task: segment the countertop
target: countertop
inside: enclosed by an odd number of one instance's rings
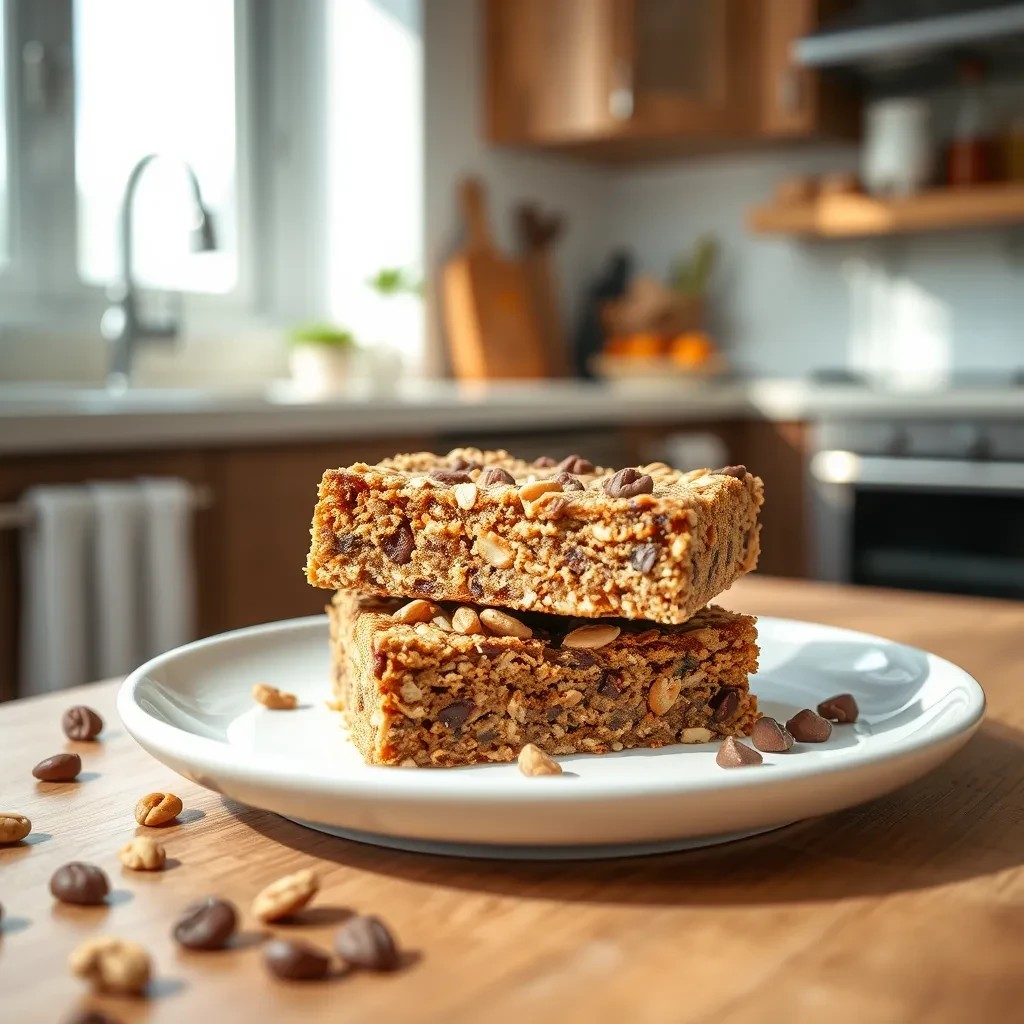
[[[745,418],[790,421],[832,416],[857,417],[986,418],[1024,418],[1024,388],[963,388],[921,393],[886,392],[798,380],[730,380],[716,383],[608,385],[553,381],[477,386],[427,381],[385,394],[361,392],[319,401],[301,397],[281,383],[259,393],[181,389],[140,389],[113,396],[103,390],[27,384],[0,385],[0,454],[177,447],[397,435],[416,433],[454,434],[482,430],[550,429],[621,424],[679,424]]]
[[[986,721],[965,748],[932,775],[868,805],[733,844],[680,854],[607,862],[507,863],[442,858],[387,851],[321,835],[273,815],[239,806],[174,775],[136,747],[113,716],[115,682],[0,706],[0,763],[5,809],[26,813],[36,825],[30,842],[0,849],[0,893],[5,913],[0,942],[0,1004],[5,1021],[61,1021],[76,1009],[101,1007],[121,1022],[246,1021],[452,1022],[517,1021],[744,1024],[827,1020],[836,1024],[923,1021],[938,1024],[1008,1019],[1024,999],[1019,925],[1024,907],[1024,708],[1019,697],[1024,604],[887,592],[751,577],[731,590],[727,603],[738,610],[817,620],[879,633],[955,659],[980,679],[990,700]],[[345,907],[378,914],[391,925],[410,954],[408,967],[393,976],[358,975],[302,984],[274,980],[261,965],[259,932],[246,916],[240,945],[218,953],[184,953],[170,939],[170,926],[184,905],[205,894],[219,894],[245,908],[263,884],[305,865],[323,873],[318,905],[290,926],[269,929],[327,946]],[[89,996],[65,966],[69,950],[96,932],[131,938],[149,949],[156,979],[146,999]],[[121,870],[116,850],[137,831],[131,810],[143,793],[170,788],[186,803],[182,823],[162,830],[172,867],[152,875]],[[55,906],[46,885],[55,868],[74,858],[96,863],[110,873],[116,897],[103,908]],[[65,744],[58,722],[64,708],[78,701],[97,706],[109,725],[98,744]],[[82,752],[86,774],[75,784],[36,784],[30,766],[64,747]]]

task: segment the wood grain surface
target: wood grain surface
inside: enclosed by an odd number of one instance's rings
[[[266,813],[245,808],[179,779],[135,746],[115,718],[113,682],[0,707],[0,809],[26,813],[35,823],[29,842],[0,849],[0,1020],[28,1024],[66,1021],[77,1009],[101,1007],[120,1021],[377,1021],[744,1022],[967,1022],[1014,1019],[1024,1001],[1020,956],[1024,901],[1024,675],[1024,604],[907,594],[754,578],[739,583],[722,602],[737,609],[860,628],[926,648],[960,663],[981,681],[990,699],[986,721],[967,747],[932,775],[871,804],[727,846],[669,856],[590,863],[499,863],[402,854],[326,837]],[[398,975],[340,974],[323,982],[283,982],[266,974],[259,949],[263,932],[299,936],[326,946],[347,908],[377,913],[391,924],[410,956]],[[68,951],[92,934],[113,934],[142,943],[154,958],[155,980],[146,999],[94,997],[66,970]],[[181,824],[160,830],[171,860],[165,873],[133,873],[119,867],[116,850],[137,831],[132,809],[139,795],[164,788],[180,794],[186,807]],[[209,893],[234,900],[244,911],[238,947],[211,954],[179,950],[168,932],[186,903]],[[322,894],[295,924],[258,928],[247,911],[262,885],[304,865],[323,872]],[[46,883],[57,866],[78,858],[106,869],[114,888],[109,907],[55,905]],[[59,730],[62,710],[79,700],[96,706],[110,723],[101,743],[70,744]],[[82,752],[85,772],[77,784],[38,784],[29,773],[37,760],[66,748]]]

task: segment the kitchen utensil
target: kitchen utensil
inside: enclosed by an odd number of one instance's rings
[[[864,147],[862,178],[867,189],[873,195],[907,196],[920,191],[932,178],[934,159],[929,124],[929,106],[925,100],[914,98],[883,99],[871,105],[866,112],[866,137]]]
[[[522,203],[516,209],[516,221],[526,277],[544,341],[550,376],[563,377],[567,374],[568,353],[562,317],[559,307],[557,283],[553,263],[552,252],[554,245],[564,231],[564,219],[557,215],[545,215],[535,203]]]

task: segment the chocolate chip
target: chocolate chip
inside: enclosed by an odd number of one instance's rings
[[[553,723],[557,721],[563,709],[560,707],[554,707],[548,709],[545,714],[546,719],[548,723]]]
[[[755,765],[763,763],[763,757],[758,751],[736,740],[735,737],[729,736],[723,742],[716,756],[716,763],[723,768],[730,768]]]
[[[377,678],[382,678],[386,669],[387,661],[386,655],[382,652],[374,652],[373,659],[373,675]]]
[[[515,484],[514,476],[502,467],[488,467],[482,471],[477,481],[478,486],[490,487],[500,484]]]
[[[568,507],[568,503],[566,499],[560,495],[556,495],[547,499],[541,507],[540,514],[541,518],[551,521],[556,521],[562,517]]]
[[[747,473],[747,468],[743,465],[732,465],[716,469],[711,471],[713,475],[723,475],[733,477],[739,479],[743,479]]]
[[[772,718],[763,717],[755,723],[752,731],[751,739],[755,747],[765,752],[780,753],[789,751],[793,747],[794,737],[779,722]]]
[[[414,546],[414,541],[412,531],[407,523],[403,523],[393,534],[382,539],[381,546],[386,556],[394,563],[398,565],[407,564],[411,559]]]
[[[237,913],[235,907],[229,902],[213,897],[206,898],[189,906],[173,928],[173,938],[184,947],[197,950],[213,950],[223,948],[234,933],[237,926]]]
[[[497,643],[485,641],[476,644],[475,647],[478,653],[491,657],[499,655],[508,648]]]
[[[475,572],[469,576],[469,588],[471,593],[478,599],[483,597],[484,593],[484,588],[480,582],[479,575]]]
[[[567,550],[565,554],[565,560],[567,568],[574,574],[578,576],[583,574],[590,567],[590,559],[580,548],[572,547]]]
[[[631,554],[630,559],[630,564],[637,570],[645,575],[651,572],[657,560],[659,552],[657,547],[649,542],[636,547]]]
[[[55,898],[65,903],[85,905],[96,905],[103,903],[110,890],[108,878],[101,869],[91,864],[80,862],[71,862],[61,867],[52,875],[49,885],[51,893]]]
[[[558,660],[568,667],[579,669],[585,669],[593,666],[599,664],[599,660],[590,651],[583,648],[563,648],[558,652],[561,656]]]
[[[450,463],[453,470],[469,470],[475,468],[478,464],[471,460],[466,459],[463,455],[451,456]]]
[[[653,492],[654,486],[653,478],[647,474],[641,474],[636,468],[628,467],[617,471],[613,477],[604,483],[604,491],[612,498],[631,498],[641,494],[649,494]]]
[[[816,743],[828,740],[831,734],[832,726],[830,722],[810,709],[804,709],[786,722],[786,727],[796,741]]]
[[[395,942],[388,928],[376,916],[357,916],[350,919],[340,928],[335,937],[335,949],[341,958],[352,966],[381,971],[395,970],[399,965],[399,956]]]
[[[578,455],[574,454],[568,456],[557,464],[557,468],[562,472],[569,474],[591,474],[594,470],[594,465],[590,461],[585,459]]]
[[[729,567],[733,566],[734,562],[734,541],[731,537],[727,542],[726,557],[726,562]]]
[[[82,765],[80,756],[76,753],[60,753],[47,758],[37,764],[32,770],[33,776],[42,781],[49,782],[66,782],[74,780],[81,771]]]
[[[103,720],[97,712],[85,705],[76,705],[67,709],[62,716],[62,728],[65,734],[69,739],[77,741],[91,741],[103,730]]]
[[[581,491],[585,489],[581,481],[571,473],[563,471],[557,474],[553,479],[561,484],[563,491]]]
[[[696,656],[687,654],[677,664],[674,671],[675,676],[681,678],[692,672],[699,662]]]
[[[436,585],[431,581],[424,579],[418,579],[413,581],[412,587],[414,592],[418,594],[433,595],[436,590]]]
[[[734,688],[722,688],[709,700],[709,706],[713,708],[713,721],[717,723],[728,722],[736,713],[739,706],[739,696]]]
[[[476,737],[479,744],[489,744],[495,739],[497,734],[496,729],[492,727],[492,728],[483,729],[477,732]]]
[[[611,699],[616,699],[620,696],[620,692],[615,682],[613,675],[605,672],[597,688],[597,692],[601,695]]]
[[[344,533],[334,535],[331,540],[332,555],[349,554],[360,544],[358,539],[353,533]]]
[[[556,460],[548,456],[541,456],[534,460],[533,465],[539,468],[548,468],[556,466],[557,464]]]
[[[443,483],[450,484],[467,483],[472,482],[472,478],[469,473],[464,470],[458,469],[435,469],[430,471],[429,475],[430,479]]]
[[[437,717],[440,722],[451,729],[459,729],[464,724],[475,709],[473,702],[468,700],[460,700],[450,704],[438,712]]]
[[[313,980],[325,978],[330,968],[330,956],[303,940],[275,939],[268,943],[264,950],[264,961],[268,969],[277,977],[287,980]]]
[[[818,715],[841,724],[846,724],[856,722],[859,714],[859,709],[855,698],[849,692],[831,697],[820,703],[817,708]]]
[[[64,1024],[120,1024],[119,1020],[110,1016],[103,1012],[98,1010],[84,1010],[77,1013],[72,1017],[66,1019]]]

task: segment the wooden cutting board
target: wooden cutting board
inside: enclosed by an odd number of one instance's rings
[[[568,372],[568,353],[563,321],[559,304],[559,294],[553,261],[553,248],[564,229],[563,219],[556,215],[545,215],[535,203],[523,203],[516,208],[516,221],[526,277],[542,336],[549,376],[566,377]]]
[[[524,268],[521,264],[505,257],[495,247],[487,214],[483,185],[478,179],[465,179],[460,183],[458,193],[460,212],[466,223],[466,245],[445,266],[443,277],[446,327],[453,369],[458,378],[471,380],[545,377],[547,370],[544,340]]]

